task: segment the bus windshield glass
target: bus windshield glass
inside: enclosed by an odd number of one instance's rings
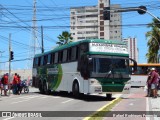
[[[93,74],[104,74],[108,73],[117,74],[117,73],[128,74],[129,72],[129,60],[127,58],[117,57],[106,57],[102,58],[93,58]]]

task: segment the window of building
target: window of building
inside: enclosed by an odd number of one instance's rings
[[[104,27],[100,27],[100,31],[104,31]]]
[[[102,3],[100,3],[100,8],[104,8],[104,4]]]
[[[104,25],[104,21],[100,21],[100,25]]]
[[[100,10],[100,14],[103,14],[103,10]]]
[[[100,16],[100,20],[103,20],[103,16]]]
[[[104,32],[100,32],[100,36],[104,36]]]

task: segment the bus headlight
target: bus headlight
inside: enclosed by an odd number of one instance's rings
[[[90,79],[90,84],[99,84],[99,81],[95,79]]]

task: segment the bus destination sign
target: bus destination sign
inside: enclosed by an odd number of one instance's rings
[[[90,52],[102,52],[115,53],[119,53],[128,54],[127,47],[126,45],[115,44],[101,43],[91,43],[90,42],[89,47]]]

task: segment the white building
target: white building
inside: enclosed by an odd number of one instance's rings
[[[20,69],[18,70],[12,70],[11,73],[11,78],[12,80],[15,73],[16,73],[20,75],[21,76],[21,80],[28,79],[26,80],[31,79],[32,79],[32,69]],[[0,79],[5,73],[9,73],[9,70],[0,70]]]
[[[137,45],[137,38],[132,38],[130,37],[122,40],[126,42],[128,47],[129,57],[137,61],[138,64],[138,61],[139,57],[138,59],[139,53]]]
[[[70,10],[70,24],[71,28],[70,29],[70,33],[72,34],[73,40],[93,39],[99,38],[100,39],[114,39],[121,40],[122,36],[121,21],[121,13],[111,13],[110,16],[110,20],[103,20],[103,13],[104,7],[108,7],[110,6],[111,8],[112,9],[120,8],[120,5],[110,5],[110,0],[98,0],[98,5],[96,6],[75,7],[72,7]]]

